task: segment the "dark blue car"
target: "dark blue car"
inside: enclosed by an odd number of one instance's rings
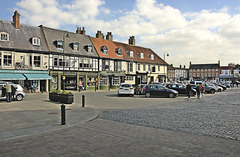
[[[147,85],[145,91],[144,90],[145,96],[146,97],[165,97],[174,98],[178,96],[178,92],[172,89],[167,88],[163,86],[154,84],[150,84],[152,85]]]

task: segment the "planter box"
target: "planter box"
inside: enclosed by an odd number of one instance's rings
[[[57,93],[49,93],[49,97],[50,101],[53,101],[58,102],[59,100],[59,94]]]
[[[71,95],[59,94],[59,100],[57,101],[61,101],[59,102],[67,104],[72,104],[74,100],[74,95]]]

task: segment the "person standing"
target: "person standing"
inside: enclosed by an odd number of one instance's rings
[[[188,99],[190,99],[191,91],[192,89],[189,81],[186,87],[186,88]]]
[[[203,97],[205,92],[205,89],[203,84],[201,84],[201,97]]]
[[[78,84],[79,89],[79,93],[82,89],[82,84],[80,80]]]
[[[15,99],[16,87],[15,89],[14,85],[11,85],[11,87],[12,93],[11,91],[12,98],[11,98],[13,102]]]
[[[6,84],[6,97],[7,95],[6,99],[7,97],[7,102],[11,102],[11,95],[12,91],[11,86],[7,81]]]
[[[200,98],[200,92],[201,88],[200,84],[198,84],[196,90],[197,94],[197,98]]]

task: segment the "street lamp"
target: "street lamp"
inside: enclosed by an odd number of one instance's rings
[[[169,56],[169,54],[166,50],[163,54],[163,58],[166,63],[165,59],[165,56]],[[167,65],[164,65],[164,81],[166,84],[166,79],[165,66]]]
[[[65,57],[65,43],[66,37],[69,38],[70,38],[69,34],[67,33],[66,35],[66,31],[64,31],[63,40],[63,92],[65,89],[65,79],[66,81],[65,72],[65,64],[66,66]]]

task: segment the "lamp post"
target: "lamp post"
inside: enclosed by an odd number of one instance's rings
[[[163,54],[163,58],[166,63],[165,59],[165,56],[169,56],[169,54],[166,50]],[[164,81],[166,84],[166,76],[165,69],[166,71],[165,66],[167,65],[164,65]]]
[[[63,40],[63,90],[65,90],[65,78],[66,80],[65,73],[65,64],[66,66],[65,57],[65,43],[66,37],[70,38],[69,34],[67,33],[66,35],[66,31],[64,31]]]

